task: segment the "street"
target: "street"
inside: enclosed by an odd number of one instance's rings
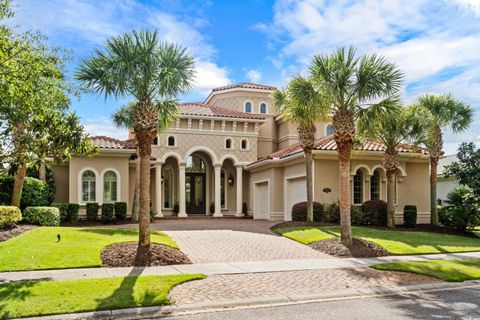
[[[342,300],[327,302],[320,302],[270,307],[243,309],[168,317],[167,320],[222,320],[253,319],[257,320],[268,319],[282,320],[325,319],[345,320],[350,319],[388,320],[411,319],[480,319],[480,286],[469,288],[427,292],[370,298]]]

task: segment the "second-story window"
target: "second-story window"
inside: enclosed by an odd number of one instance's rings
[[[266,103],[261,103],[259,109],[260,113],[262,114],[266,114],[267,112],[267,107]]]
[[[245,105],[245,112],[247,113],[251,113],[252,111],[252,106],[251,102],[246,102]]]
[[[241,144],[241,148],[242,150],[246,150],[248,147],[248,141],[246,139],[242,139]]]
[[[232,147],[232,140],[230,139],[226,139],[225,142],[225,148],[227,149],[231,149]]]
[[[168,146],[175,146],[175,137],[173,136],[169,136],[168,139]]]
[[[155,137],[154,140],[153,145],[158,145],[158,137]]]

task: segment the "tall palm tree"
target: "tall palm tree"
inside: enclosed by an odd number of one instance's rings
[[[470,126],[473,116],[473,110],[471,106],[456,99],[452,94],[436,95],[427,94],[420,97],[416,103],[419,108],[426,127],[425,134],[422,141],[425,145],[430,155],[430,192],[431,214],[431,224],[438,225],[437,200],[437,171],[438,161],[443,151],[443,139],[442,128],[450,127],[456,133],[464,131]]]
[[[307,208],[307,222],[313,222],[313,192],[312,183],[313,179],[312,170],[312,150],[314,146],[316,129],[316,123],[327,118],[329,110],[329,105],[324,103],[321,95],[315,89],[312,81],[301,76],[296,76],[288,83],[283,91],[276,90],[273,95],[275,105],[286,119],[290,120],[297,124],[297,129],[300,144],[304,151],[305,156],[306,174]]]
[[[313,62],[310,68],[311,75],[315,81],[319,91],[327,95],[328,99],[331,103],[331,109],[333,116],[334,139],[336,143],[339,157],[339,196],[340,208],[341,240],[344,245],[352,245],[350,210],[351,206],[350,181],[350,169],[351,151],[356,132],[355,123],[360,116],[367,117],[383,112],[399,100],[398,95],[403,79],[403,73],[393,64],[389,62],[383,57],[375,55],[365,55],[360,58],[356,58],[356,49],[351,48],[341,48],[331,55],[318,55],[314,57]]]
[[[110,39],[106,41],[104,50],[97,50],[92,57],[82,60],[80,67],[76,74],[76,79],[82,82],[91,91],[115,97],[129,97],[136,101],[133,110],[133,128],[138,144],[140,160],[140,205],[139,234],[139,256],[149,252],[150,242],[150,223],[149,219],[150,199],[150,168],[151,146],[157,134],[157,130],[161,121],[168,118],[165,112],[165,108],[177,108],[172,101],[179,95],[188,91],[191,87],[194,74],[194,58],[188,54],[186,49],[178,45],[159,42],[157,31],[134,31]]]
[[[422,122],[418,116],[415,107],[402,108],[400,106],[387,112],[380,113],[377,118],[373,119],[369,118],[360,118],[358,122],[358,128],[359,134],[362,138],[375,140],[383,143],[385,148],[383,155],[383,167],[386,173],[387,183],[387,227],[393,231],[395,228],[395,205],[396,201],[395,184],[395,177],[399,164],[399,159],[398,148],[402,143],[409,142],[416,142],[423,129]]]

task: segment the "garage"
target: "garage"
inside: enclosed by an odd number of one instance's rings
[[[259,182],[254,184],[254,219],[262,219],[269,220],[270,216],[270,211],[269,206],[270,202],[268,181]]]
[[[306,181],[305,177],[297,177],[295,178],[291,178],[286,180],[285,188],[285,221],[292,221],[291,211],[293,205],[299,202],[307,201],[306,190]]]

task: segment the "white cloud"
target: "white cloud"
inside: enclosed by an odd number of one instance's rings
[[[480,1],[478,0],[452,0],[453,2],[458,4],[460,6],[468,10],[472,10],[477,16],[480,16]]]
[[[250,81],[256,83],[257,83],[261,82],[262,78],[262,73],[256,70],[249,70],[246,74],[246,78]]]
[[[87,132],[92,136],[107,136],[119,139],[124,140],[128,138],[128,131],[123,128],[117,128],[113,123],[108,117],[100,117],[98,118],[90,118],[82,121],[86,132]]]
[[[197,61],[196,66],[196,75],[195,79],[194,90],[199,92],[207,96],[212,88],[218,87],[226,85],[230,83],[230,79],[228,78],[228,74],[225,68],[222,68],[211,62],[205,61]]]

